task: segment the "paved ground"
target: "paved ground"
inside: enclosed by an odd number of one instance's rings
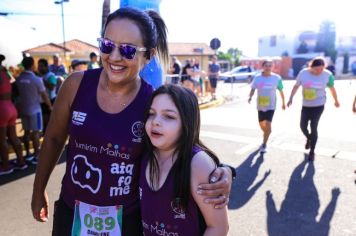
[[[244,84],[234,84],[232,88],[230,84],[219,84],[219,94],[231,100],[222,105],[202,110],[202,123],[201,136],[204,142],[218,154],[222,161],[235,167],[239,176],[233,184],[229,206],[230,236],[251,235],[263,236],[292,235],[320,235],[351,236],[356,235],[356,186],[354,182],[356,176],[353,172],[356,167],[356,115],[352,114],[351,107],[353,97],[356,92],[356,83],[344,80],[335,82],[340,98],[341,107],[337,109],[332,106],[332,100],[329,93],[325,111],[321,119],[319,129],[319,139],[314,163],[306,162],[303,148],[305,140],[300,131],[298,125],[300,114],[300,97],[296,96],[294,105],[285,111],[277,110],[273,121],[273,131],[268,148],[268,152],[262,156],[256,151],[261,141],[261,133],[258,127],[255,105],[246,103],[249,87]],[[44,224],[37,223],[32,218],[30,208],[30,200],[34,175],[34,168],[0,178],[0,220],[1,235],[51,235],[51,221]],[[64,164],[59,164],[55,169],[48,186],[52,212],[53,201],[57,199],[64,170]],[[286,98],[288,96],[294,81],[285,81]]]

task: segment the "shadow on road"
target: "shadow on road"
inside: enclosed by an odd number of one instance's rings
[[[314,162],[307,162],[307,157],[306,155],[304,161],[297,166],[293,172],[290,178],[288,190],[278,212],[271,192],[269,191],[266,192],[267,221],[268,235],[271,236],[287,235],[291,236],[298,235],[310,235],[327,236],[329,233],[331,219],[332,219],[340,192],[339,188],[334,188],[332,191],[332,196],[331,200],[321,216],[319,221],[316,221],[320,206],[319,197],[313,179],[315,172]]]
[[[232,185],[232,190],[230,195],[230,199],[228,207],[230,209],[237,209],[241,207],[249,201],[255,193],[261,186],[264,182],[270,173],[270,171],[267,171],[262,179],[253,186],[252,186],[258,174],[259,169],[264,160],[263,154],[260,154],[258,149],[248,156],[248,158],[238,167],[236,169],[237,176],[235,180]],[[253,159],[259,154],[254,163],[253,164]]]
[[[13,173],[6,175],[0,176],[0,186],[4,185],[13,181],[15,181],[21,178],[34,174],[36,170],[36,165],[29,164],[29,166],[27,169],[19,171],[15,170]],[[61,163],[65,162],[66,158],[65,156],[66,151],[64,150],[61,155],[60,159],[58,160],[57,165],[61,164]]]

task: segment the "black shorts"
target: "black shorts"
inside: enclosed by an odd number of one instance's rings
[[[52,236],[62,236],[71,235],[74,215],[74,210],[67,205],[60,196],[59,200],[54,203],[54,208],[53,227]],[[125,217],[127,218],[123,218],[123,231],[122,236],[143,236],[143,231],[142,227],[140,210],[138,209],[135,211]]]
[[[272,122],[272,121],[274,114],[274,110],[268,110],[266,111],[258,111],[258,118],[259,122],[266,121]]]
[[[217,86],[217,78],[209,78],[210,84],[212,88],[216,88]]]

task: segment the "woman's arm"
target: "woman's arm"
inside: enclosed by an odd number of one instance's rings
[[[291,106],[293,99],[293,98],[299,87],[299,85],[297,84],[295,84],[291,92],[288,103],[287,104],[288,107]]]
[[[226,205],[222,208],[216,208],[212,205],[206,205],[204,201],[205,200],[204,196],[198,194],[196,190],[198,186],[201,182],[208,182],[211,174],[214,170],[216,166],[213,160],[204,152],[199,152],[193,157],[191,167],[191,192],[194,199],[201,211],[207,226],[203,236],[223,236],[227,235],[229,227],[228,221],[227,210]]]
[[[48,197],[45,189],[51,174],[59,158],[68,136],[67,129],[68,131],[68,123],[70,119],[70,108],[80,83],[82,76],[80,73],[75,73],[68,77],[63,84],[55,102],[54,106],[45,135],[43,144],[42,144],[39,156],[39,161],[36,169],[36,173],[33,188],[33,192],[31,206],[33,215],[36,220],[43,222],[48,220]]]
[[[356,113],[356,94],[354,99],[353,106],[353,112]]]

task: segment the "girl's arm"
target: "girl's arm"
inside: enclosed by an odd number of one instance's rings
[[[353,106],[353,112],[356,113],[356,94],[354,99]]]
[[[66,79],[61,88],[55,102],[53,111],[52,111],[50,119],[45,135],[43,144],[42,144],[39,156],[39,161],[36,169],[36,173],[33,188],[32,200],[31,205],[33,217],[37,220],[43,222],[48,220],[48,197],[45,189],[51,174],[60,156],[68,136],[67,129],[68,131],[68,123],[70,120],[70,108],[80,83],[83,74],[75,73]]]
[[[253,87],[250,91],[248,102],[249,103],[250,103],[255,91],[255,90]]]
[[[333,87],[329,87],[329,88],[334,99],[334,103],[335,107],[339,107],[340,105],[338,100],[337,95],[335,88],[336,87],[331,86]]]
[[[192,160],[191,167],[191,192],[194,199],[201,211],[207,226],[203,236],[226,236],[228,232],[229,226],[228,222],[227,209],[225,205],[223,208],[215,208],[214,205],[204,203],[205,197],[199,194],[196,190],[199,184],[203,182],[209,182],[210,175],[214,170],[216,168],[216,164],[214,162],[205,152],[201,151],[194,156]]]
[[[279,90],[282,101],[282,109],[285,110],[285,98],[283,90]]]

